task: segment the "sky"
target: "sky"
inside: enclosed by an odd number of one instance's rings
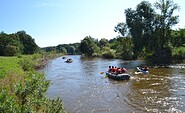
[[[138,4],[144,0],[0,0],[0,32],[2,31],[8,34],[15,33],[19,31],[23,30],[33,38],[35,39],[36,44],[40,47],[56,46],[60,44],[66,44],[79,42],[85,38],[86,36],[90,36],[94,38],[99,39],[103,38],[110,39],[114,38],[119,35],[117,32],[114,32],[114,27],[120,22],[125,22],[125,17],[124,13],[125,9],[130,8],[135,9]],[[185,7],[183,7],[185,0],[172,0],[180,6],[180,10],[173,13],[180,16],[180,20],[178,25],[174,28],[185,28],[185,15],[182,14],[185,12]],[[156,2],[156,0],[147,0],[152,4]]]

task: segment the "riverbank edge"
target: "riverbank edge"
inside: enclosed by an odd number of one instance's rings
[[[13,72],[12,73],[10,68],[8,71],[11,71],[7,73],[6,74],[3,78],[0,78],[0,96],[0,100],[2,100],[2,103],[0,103],[0,112],[3,112],[10,111],[10,109],[7,109],[9,103],[7,103],[7,101],[11,101],[9,100],[10,98],[12,102],[10,103],[15,105],[15,103],[14,102],[22,103],[21,100],[17,100],[19,99],[12,100],[14,97],[17,98],[16,95],[15,93],[15,95],[12,93],[15,88],[19,84],[26,84],[24,85],[28,84],[23,82],[24,81],[26,81],[27,77],[31,75],[38,76],[39,76],[44,80],[42,84],[40,81],[41,88],[43,83],[49,83],[49,80],[46,80],[45,74],[37,72],[37,70],[46,67],[49,61],[59,57],[63,55],[59,54],[50,54],[44,55],[36,54],[38,55],[34,55],[22,56],[14,57],[14,59],[18,59],[18,60],[26,58],[33,61],[34,63],[34,70],[24,71],[23,68],[21,73]],[[47,101],[48,103],[49,101],[49,108],[50,106],[52,107],[48,109],[50,109],[53,111],[60,111],[61,109],[61,113],[66,113],[66,112],[63,107],[63,103],[61,99],[57,98],[58,99],[49,99],[48,97],[44,96],[44,97],[48,98]],[[25,89],[23,87],[22,91],[20,90],[19,94],[21,92],[26,92],[25,91]],[[10,59],[13,57],[3,57],[2,58]],[[33,80],[30,81],[34,81],[34,79],[34,78],[28,78]],[[17,67],[21,68],[24,66],[18,66]],[[12,60],[9,60],[10,64]],[[40,109],[46,109],[44,108],[46,107],[42,108]],[[38,80],[41,78],[35,78],[38,79]],[[41,112],[39,111],[39,113],[43,113]],[[37,56],[41,56],[42,57],[39,57]],[[17,107],[17,104],[16,106],[13,107]],[[6,93],[6,95],[3,94]],[[44,94],[46,95],[45,92]],[[17,61],[16,63],[18,63]],[[43,93],[42,91],[41,93]],[[3,100],[4,98],[4,102]],[[18,111],[20,111],[19,109]],[[29,66],[29,63],[28,64]],[[19,101],[21,102],[18,102]],[[21,109],[22,111],[22,108]]]

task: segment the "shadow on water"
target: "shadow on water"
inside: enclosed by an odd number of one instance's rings
[[[117,113],[140,112],[185,112],[185,108],[183,108],[185,101],[185,72],[183,69],[175,68],[150,68],[150,74],[146,75],[135,75],[134,73],[136,70],[136,66],[143,66],[146,64],[144,62],[139,60],[131,61],[126,61],[115,59],[87,58],[82,58],[79,56],[67,56],[65,57],[73,59],[73,63],[65,63],[62,57],[51,61],[45,69],[43,70],[46,74],[47,79],[51,80],[51,85],[48,91],[48,97],[54,98],[57,97],[61,97],[63,100],[65,109],[70,113],[98,113],[96,112],[105,113]],[[131,76],[131,79],[126,81],[116,81],[106,78],[104,74],[100,74],[101,72],[105,72],[108,68],[109,65],[113,66],[122,67],[122,66],[126,68]]]

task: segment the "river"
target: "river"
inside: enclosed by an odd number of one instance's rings
[[[125,61],[117,59],[88,58],[82,58],[77,55],[65,57],[73,59],[73,63],[65,63],[66,59],[62,59],[62,57],[57,58],[49,62],[48,66],[42,71],[44,71],[48,80],[51,80],[51,84],[48,91],[47,96],[51,98],[61,97],[64,103],[65,110],[69,113],[134,113],[132,112],[139,113],[152,112],[157,113],[161,112],[178,113],[185,113],[185,69],[184,65],[172,65],[167,68],[149,68],[150,74],[144,75],[135,75],[134,73],[136,70],[136,66],[142,66],[146,65],[143,61],[139,60],[129,61]],[[100,73],[108,70],[108,65],[113,66],[121,67],[122,66],[126,68],[131,76],[130,80],[122,81],[117,81],[107,78],[105,75]]]

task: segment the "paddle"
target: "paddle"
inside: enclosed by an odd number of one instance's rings
[[[106,72],[100,72],[100,74],[104,74]],[[106,78],[109,76],[105,75],[105,79]]]
[[[100,72],[100,74],[104,74],[104,72]]]

